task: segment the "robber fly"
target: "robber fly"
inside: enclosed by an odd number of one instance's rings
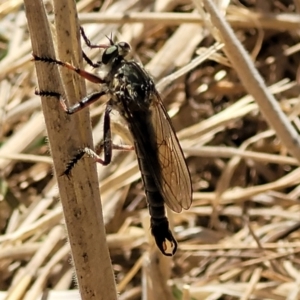
[[[100,91],[90,94],[71,107],[67,107],[63,98],[57,92],[42,91],[36,92],[40,95],[59,97],[61,105],[67,114],[73,114],[96,101],[104,95],[109,95],[110,99],[107,103],[104,115],[104,136],[102,148],[104,152],[104,159],[99,158],[100,151],[95,152],[88,148],[84,148],[68,165],[65,174],[69,174],[71,170],[79,159],[86,153],[104,166],[110,163],[114,146],[111,139],[110,118],[111,109],[117,110],[126,122],[132,135],[141,174],[143,181],[151,219],[151,231],[158,247],[164,255],[171,256],[176,252],[177,243],[169,227],[169,223],[165,212],[164,203],[168,205],[170,209],[178,213],[190,207],[192,200],[191,178],[178,140],[160,96],[152,79],[142,66],[136,62],[125,58],[130,51],[130,45],[125,42],[114,43],[109,37],[109,45],[92,45],[81,27],[81,34],[87,45],[91,48],[100,48],[104,49],[101,60],[94,64],[83,51],[83,56],[89,65],[99,70],[98,74],[93,74],[67,63],[51,58],[34,56],[35,61],[57,64],[73,71],[88,80],[101,85]],[[171,245],[171,251],[168,250],[167,240]]]

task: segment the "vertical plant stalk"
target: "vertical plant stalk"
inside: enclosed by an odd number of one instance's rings
[[[79,148],[87,145],[92,146],[92,140],[88,110],[68,117],[60,107],[58,99],[42,97],[42,108],[44,113],[50,147],[54,162],[54,169],[57,179],[73,260],[82,299],[117,299],[114,278],[106,240],[95,163],[90,159],[82,159],[74,168],[70,177],[60,176],[65,171],[65,167],[72,156]],[[26,0],[24,1],[32,45],[33,53],[41,57],[56,57],[48,21],[42,1],[38,0]],[[81,53],[78,36],[78,26],[76,16],[75,4],[73,0],[63,1],[64,7],[56,6],[56,18],[61,18],[65,20],[56,20],[54,24],[60,24],[60,31],[57,35],[58,43],[62,42],[60,32],[65,32],[64,43],[59,51],[65,55],[69,55],[69,61],[80,67]],[[57,66],[36,61],[36,69],[38,80],[39,90],[61,92],[63,91],[59,72]],[[70,103],[76,102],[85,92],[83,83],[72,74],[66,76],[71,76],[74,81],[64,80],[65,84],[66,94],[71,97]]]

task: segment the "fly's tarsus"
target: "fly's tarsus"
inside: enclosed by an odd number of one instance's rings
[[[80,159],[84,156],[85,152],[84,149],[80,149],[76,155],[74,155],[72,159],[67,163],[65,171],[59,176],[61,176],[65,175],[69,178],[71,171]]]
[[[68,114],[72,114],[72,107],[70,108],[69,109],[65,103],[65,100],[63,96],[60,93],[52,91],[48,91],[40,90],[42,91],[35,90],[35,94],[40,96],[43,97],[53,97],[59,99],[59,102],[63,110]]]
[[[35,95],[41,96],[44,97],[51,97],[60,98],[61,96],[61,94],[57,92],[49,91],[40,91],[36,89],[35,91]]]
[[[32,54],[33,56],[33,60],[35,61],[39,61],[51,64],[55,64],[67,67],[69,64],[49,57],[40,57],[34,54]]]
[[[73,168],[82,158],[85,154],[92,158],[97,162],[103,164],[101,165],[106,165],[110,163],[107,163],[100,158],[96,152],[91,149],[87,147],[84,148],[79,150],[77,154],[73,156],[71,160],[67,163],[65,171],[61,174],[61,176],[65,175],[69,177]]]
[[[104,136],[102,144],[94,151],[87,147],[81,150],[71,159],[66,168],[64,175],[69,176],[71,171],[79,160],[86,154],[102,165],[111,163],[112,149],[127,150],[135,149],[137,156],[141,173],[145,188],[151,219],[151,231],[160,250],[166,256],[173,256],[177,249],[177,243],[170,230],[168,220],[165,214],[164,204],[168,205],[173,211],[179,212],[183,209],[188,209],[192,202],[192,191],[190,175],[184,157],[183,153],[167,112],[150,76],[139,64],[132,60],[130,61],[125,58],[130,50],[130,45],[124,42],[115,43],[109,38],[110,45],[93,45],[85,34],[83,28],[79,28],[87,47],[104,49],[101,60],[94,64],[83,51],[83,57],[91,67],[100,69],[99,76],[91,73],[67,63],[51,58],[34,55],[34,60],[46,63],[56,64],[77,73],[84,78],[101,86],[101,90],[85,97],[69,108],[59,93],[43,91],[38,92],[39,95],[59,98],[60,103],[65,112],[69,114],[75,113],[95,102],[104,95],[109,95],[110,99],[107,103],[104,115]],[[134,141],[134,147],[123,146],[117,146],[112,143],[110,120],[110,113],[112,109],[116,109],[126,122]],[[103,149],[104,159],[99,156]]]

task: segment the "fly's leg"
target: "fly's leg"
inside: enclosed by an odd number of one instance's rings
[[[87,46],[92,49],[97,48],[104,48],[102,49],[108,48],[108,46],[103,44],[97,45],[91,43],[91,42],[86,35],[84,31],[83,27],[80,26],[80,31],[81,35],[83,38]],[[109,39],[110,41],[112,40],[110,39]]]
[[[59,65],[68,69],[75,72],[84,78],[94,83],[101,84],[105,83],[105,81],[98,76],[79,68],[76,67],[68,63],[55,59],[47,57],[40,57],[34,54],[33,55],[33,60],[35,61],[39,61],[47,63]],[[87,59],[87,57],[84,53],[84,57],[86,57]],[[90,62],[92,61],[88,59]]]
[[[127,151],[134,150],[134,146],[122,145],[116,145],[112,143],[111,130],[110,117],[110,113],[112,109],[111,103],[107,103],[104,115],[103,131],[104,137],[102,141],[95,147],[95,151],[87,147],[85,147],[82,151],[92,158],[98,163],[102,164],[103,166],[107,165],[111,162],[112,154],[112,150],[120,150]],[[104,160],[99,156],[102,152],[103,150],[104,154]]]
[[[64,173],[65,175],[69,175],[71,171],[77,162],[86,154],[96,160],[94,161],[103,165],[107,165],[111,162],[112,154],[112,149],[127,151],[135,149],[131,146],[123,145],[125,146],[115,145],[112,142],[111,133],[110,118],[110,114],[112,107],[110,103],[108,103],[105,110],[104,117],[104,126],[103,130],[104,136],[103,140],[95,147],[96,149],[95,151],[87,147],[80,150],[76,155],[68,164],[66,169]],[[104,151],[104,159],[101,158],[100,155]]]
[[[107,165],[111,162],[112,152],[113,149],[127,151],[134,150],[134,146],[120,145],[115,145],[112,143],[111,134],[110,117],[109,115],[112,109],[112,107],[108,101],[105,111],[104,120],[104,138],[96,147],[96,152],[87,147],[79,150],[77,154],[73,157],[67,165],[65,170],[62,175],[69,175],[71,171],[77,162],[86,154],[91,157],[97,162],[103,165]],[[56,92],[42,91],[36,91],[34,94],[47,97],[55,97],[59,99],[60,104],[65,112],[68,114],[73,114],[88,106],[99,99],[101,96],[108,94],[106,90],[90,94],[85,97],[81,100],[72,106],[68,107],[65,103],[65,101],[61,94]],[[104,153],[104,160],[99,156],[103,151]]]
[[[88,95],[81,99],[80,101],[69,107],[66,105],[65,100],[61,94],[56,92],[44,91],[35,91],[35,94],[41,96],[50,97],[54,97],[59,99],[60,104],[64,111],[68,114],[73,114],[79,111],[97,101],[98,99],[107,94],[107,93],[106,89],[102,91],[96,92]]]
[[[77,112],[93,103],[108,92],[107,88],[103,88],[101,91],[90,94],[85,97],[77,103],[70,107],[67,107],[63,98],[60,94],[56,92],[42,91],[36,91],[36,94],[42,96],[56,97],[60,99],[60,103],[65,112],[69,114],[72,114]],[[38,61],[44,62],[46,63],[59,65],[79,74],[82,77],[94,83],[101,84],[105,84],[105,81],[98,76],[82,69],[76,67],[68,63],[55,59],[47,57],[40,57],[34,54],[33,55],[33,60]],[[92,63],[86,55],[84,53],[84,57],[85,57]]]
[[[104,141],[101,141],[96,147],[95,151],[90,148],[86,147],[80,151],[79,155],[78,153],[79,159],[77,159],[76,158],[76,162],[72,161],[72,165],[76,164],[76,163],[84,154],[88,154],[87,155],[95,160],[95,162],[99,163],[105,166],[109,164],[111,161],[111,154],[112,150],[130,151],[134,150],[134,146],[124,145],[118,145],[111,143],[111,147],[109,150],[105,150]],[[100,156],[100,155],[104,150],[104,161]],[[105,161],[105,157],[109,156],[110,154],[110,160]],[[69,173],[70,171],[66,172]]]
[[[112,150],[130,151],[134,150],[134,146],[124,145],[118,145],[111,143],[111,148],[105,150],[105,140],[102,140],[96,147],[95,151],[90,148],[86,147],[83,149],[79,151],[79,152],[68,165],[66,170],[63,174],[69,175],[70,172],[76,163],[86,154],[90,157],[94,159],[94,161],[101,164],[105,166],[109,164],[111,162],[111,158]],[[100,153],[104,152],[104,160],[100,157]],[[107,160],[105,159],[109,156],[111,156]]]
[[[98,156],[104,151],[105,153],[104,147],[105,149],[105,139],[102,139],[95,147],[95,151],[90,150],[92,149],[86,148],[84,149],[85,153],[86,153],[91,157]],[[126,145],[119,145],[112,143],[112,150],[130,151],[134,150],[134,146]]]
[[[95,48],[107,48],[107,45],[95,45],[91,43],[91,42],[86,35],[84,31],[83,27],[80,27],[80,31],[81,35],[85,42],[88,47],[92,49]],[[101,63],[101,62],[94,63],[84,52],[85,51],[82,51],[83,57],[86,62],[91,66],[94,68],[96,68],[100,67]]]
[[[94,63],[85,53],[82,49],[82,54],[84,59],[88,64],[94,68],[97,68],[101,66],[101,62]]]
[[[87,147],[84,148],[78,151],[78,152],[68,164],[65,171],[64,170],[64,174],[68,176],[75,165],[84,155],[85,153],[89,156],[91,157],[97,162],[103,165],[107,165],[111,162],[112,152],[111,127],[110,129],[110,117],[109,115],[112,109],[111,105],[108,103],[105,109],[104,122],[104,136],[103,145],[104,155],[104,159],[101,158],[96,152],[91,149]]]
[[[60,94],[56,92],[42,91],[36,91],[34,94],[46,97],[54,97],[59,99],[60,104],[65,112],[68,114],[72,114],[77,112],[96,101],[102,96],[108,92],[104,91],[96,92],[88,95],[78,102],[72,106],[68,107],[65,103],[64,98]],[[99,157],[97,157],[97,161],[105,165],[109,163],[111,159],[111,152],[110,147],[111,149],[109,138],[111,141],[110,124],[103,126],[109,129],[105,130],[108,131],[107,138],[104,139],[103,146],[105,152],[105,156],[104,161]],[[92,150],[86,151],[81,149],[71,160],[67,165],[65,170],[62,175],[69,175],[72,169],[75,165],[83,156],[86,153],[90,155]],[[107,105],[105,113],[105,119],[109,121],[109,113],[111,110],[111,106]],[[84,149],[89,149],[88,147]]]
[[[103,143],[104,155],[104,160],[99,157],[97,153],[87,147],[79,151],[75,156],[68,164],[63,174],[68,175],[71,171],[74,166],[83,156],[86,153],[94,158],[98,162],[104,165],[108,165],[110,163],[112,154],[112,143],[111,138],[110,119],[109,114],[111,110],[111,105],[107,104],[105,112],[104,121],[104,139]],[[96,101],[104,95],[105,95],[109,92],[105,86],[102,90],[88,95],[73,105],[69,107],[66,104],[64,99],[60,93],[49,91],[37,91],[34,93],[41,96],[50,97],[55,97],[59,99],[60,104],[65,112],[68,114],[73,114],[79,111],[88,106]],[[95,75],[72,65],[61,61],[56,59],[45,57],[40,57],[36,55],[33,55],[35,61],[40,61],[42,62],[56,64],[67,68],[79,74],[79,75],[92,82],[100,84],[104,84],[105,83],[102,79]]]
[[[86,153],[90,156],[97,162],[102,164],[103,165],[107,165],[111,162],[112,154],[112,144],[110,120],[110,115],[109,115],[112,109],[112,106],[108,103],[106,106],[104,116],[103,133],[104,135],[103,142],[104,160],[101,159],[98,154],[90,149],[86,148],[85,153]]]

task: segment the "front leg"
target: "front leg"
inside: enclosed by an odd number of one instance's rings
[[[101,62],[94,63],[85,53],[82,49],[82,54],[84,59],[88,64],[94,68],[99,68],[101,66]]]
[[[80,31],[81,35],[83,38],[87,46],[92,49],[99,48],[104,49],[108,48],[108,46],[104,44],[102,44],[96,45],[91,43],[91,42],[86,35],[84,30],[83,27],[80,26]],[[113,45],[112,39],[110,38],[108,38],[110,42],[111,45]]]
[[[99,48],[105,49],[109,46],[105,45],[95,45],[91,43],[91,42],[86,35],[84,31],[83,27],[80,27],[80,31],[81,35],[85,42],[88,47],[92,49]],[[82,51],[83,57],[86,62],[91,66],[94,68],[97,68],[101,66],[101,62],[100,61],[95,63],[86,55],[84,51]]]
[[[59,65],[77,73],[77,74],[93,83],[102,84],[106,82],[98,76],[79,68],[76,67],[66,62],[63,62],[59,60],[48,57],[40,57],[34,54],[33,55],[33,60],[47,63]],[[87,57],[84,53],[84,58],[88,58]]]

